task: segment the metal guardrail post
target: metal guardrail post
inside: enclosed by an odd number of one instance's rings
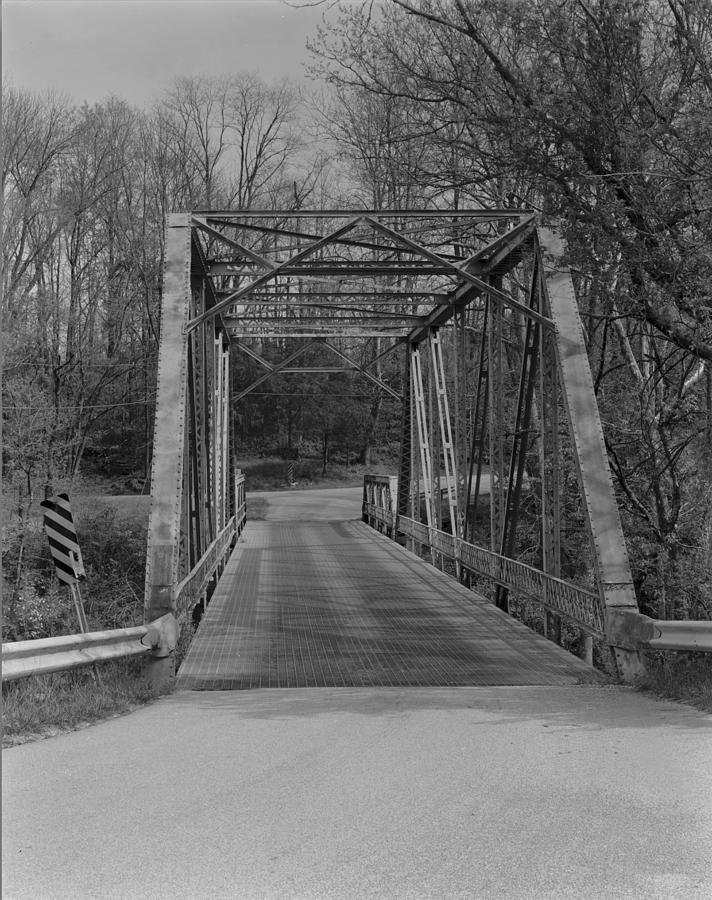
[[[147,642],[151,647],[151,657],[148,661],[145,674],[149,686],[159,693],[167,690],[175,676],[175,657],[174,652],[177,644],[179,633],[178,623],[174,616],[170,613],[163,616],[155,622],[148,626]]]
[[[712,652],[712,621],[681,620],[677,621],[656,620],[635,611],[627,610],[609,610],[607,615],[606,636],[609,641],[615,641],[616,645],[636,652],[642,649],[675,650],[689,652]]]
[[[34,675],[48,674],[115,658],[148,653],[150,646],[141,642],[148,632],[145,625],[105,632],[92,632],[41,639],[10,642],[2,644],[2,681],[11,681]]]
[[[152,652],[156,658],[169,658],[176,647],[178,632],[176,620],[172,614],[166,614],[148,625],[103,631],[61,636],[43,639],[11,642],[2,645],[2,679],[6,681],[71,669],[107,660]]]

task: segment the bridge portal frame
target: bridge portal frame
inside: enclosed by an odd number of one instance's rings
[[[229,444],[230,392],[229,359],[231,342],[265,366],[267,372],[235,395],[240,398],[277,372],[334,371],[330,368],[291,365],[316,342],[331,349],[347,369],[355,370],[397,397],[400,393],[370,371],[375,361],[403,347],[407,349],[403,394],[403,437],[394,536],[403,530],[412,544],[423,534],[414,511],[420,482],[425,489],[428,544],[434,554],[447,554],[450,541],[440,535],[439,476],[432,465],[444,449],[448,505],[453,541],[467,545],[471,484],[475,483],[475,508],[481,494],[483,450],[489,451],[490,541],[488,571],[492,572],[492,559],[507,560],[512,552],[532,428],[539,432],[542,520],[542,572],[551,579],[560,577],[561,473],[559,435],[563,405],[592,548],[597,595],[605,615],[604,631],[622,675],[629,676],[640,668],[629,624],[638,612],[570,270],[562,264],[563,247],[554,234],[539,229],[534,215],[513,210],[428,211],[355,211],[219,211],[169,215],[167,224],[144,618],[149,622],[168,612],[180,616],[209,590],[244,522],[244,500]],[[259,305],[282,304],[294,310],[295,291],[279,294],[279,279],[334,278],[386,279],[392,285],[414,276],[429,279],[429,290],[397,289],[339,291],[338,298],[360,298],[359,316],[284,319],[266,335]],[[460,258],[409,238],[401,224],[440,217],[458,224],[467,217],[496,224],[500,234]],[[505,319],[520,322],[523,348],[511,447],[505,443]],[[480,352],[476,373],[474,405],[469,436],[463,418],[468,367],[464,349],[468,310],[471,322],[479,318]],[[276,365],[244,342],[256,333],[266,339],[292,338],[310,342]],[[375,359],[361,364],[334,343],[341,336],[377,338]],[[454,329],[455,398],[449,397],[440,334],[444,328]],[[252,232],[276,235],[273,256],[244,238]],[[342,223],[319,234],[305,233],[299,223],[306,218]],[[494,597],[499,606],[508,609],[508,583],[500,577]],[[466,565],[477,553],[451,555],[467,577],[478,567]],[[528,284],[517,284],[511,273],[524,262]],[[314,310],[314,293],[297,294],[296,302]],[[426,347],[430,375],[424,385],[420,346]],[[552,583],[544,581],[543,607],[558,612],[547,593]],[[295,242],[291,250],[277,249],[277,237]],[[433,304],[424,312],[420,297],[431,296]],[[219,251],[207,258],[206,242]]]

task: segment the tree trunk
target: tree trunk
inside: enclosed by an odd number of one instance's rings
[[[375,437],[383,401],[382,393],[379,391],[371,403],[369,420],[366,428],[360,456],[360,462],[366,466],[371,466],[371,454]]]
[[[326,476],[327,472],[329,441],[329,431],[325,429],[322,434],[322,476]]]

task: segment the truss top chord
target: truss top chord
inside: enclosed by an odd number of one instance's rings
[[[382,210],[360,209],[306,210],[208,210],[200,209],[192,211],[192,215],[209,219],[217,217],[230,220],[239,219],[274,219],[278,220],[314,218],[319,219],[350,218],[360,216],[367,216],[377,218],[386,218],[407,219],[411,218],[456,220],[468,218],[483,220],[500,219],[516,219],[536,215],[535,211],[527,209],[495,208],[491,209],[479,207],[464,209],[396,209]]]

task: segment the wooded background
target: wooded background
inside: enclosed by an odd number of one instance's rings
[[[535,209],[567,239],[605,433],[642,610],[658,617],[710,618],[712,605],[712,5],[706,0],[389,0],[346,5],[337,23],[313,37],[313,89],[308,93],[246,73],[178,79],[146,113],[115,97],[81,108],[54,94],[33,95],[5,81],[2,99],[3,274],[3,479],[21,518],[40,497],[88,472],[122,478],[140,492],[150,471],[165,214],[195,208],[458,208],[481,204]],[[397,453],[398,411],[376,389],[341,375],[319,379],[273,379],[235,410],[236,453],[260,454],[285,445],[324,455],[337,444],[346,460]],[[234,378],[248,377],[247,362],[235,360]]]

